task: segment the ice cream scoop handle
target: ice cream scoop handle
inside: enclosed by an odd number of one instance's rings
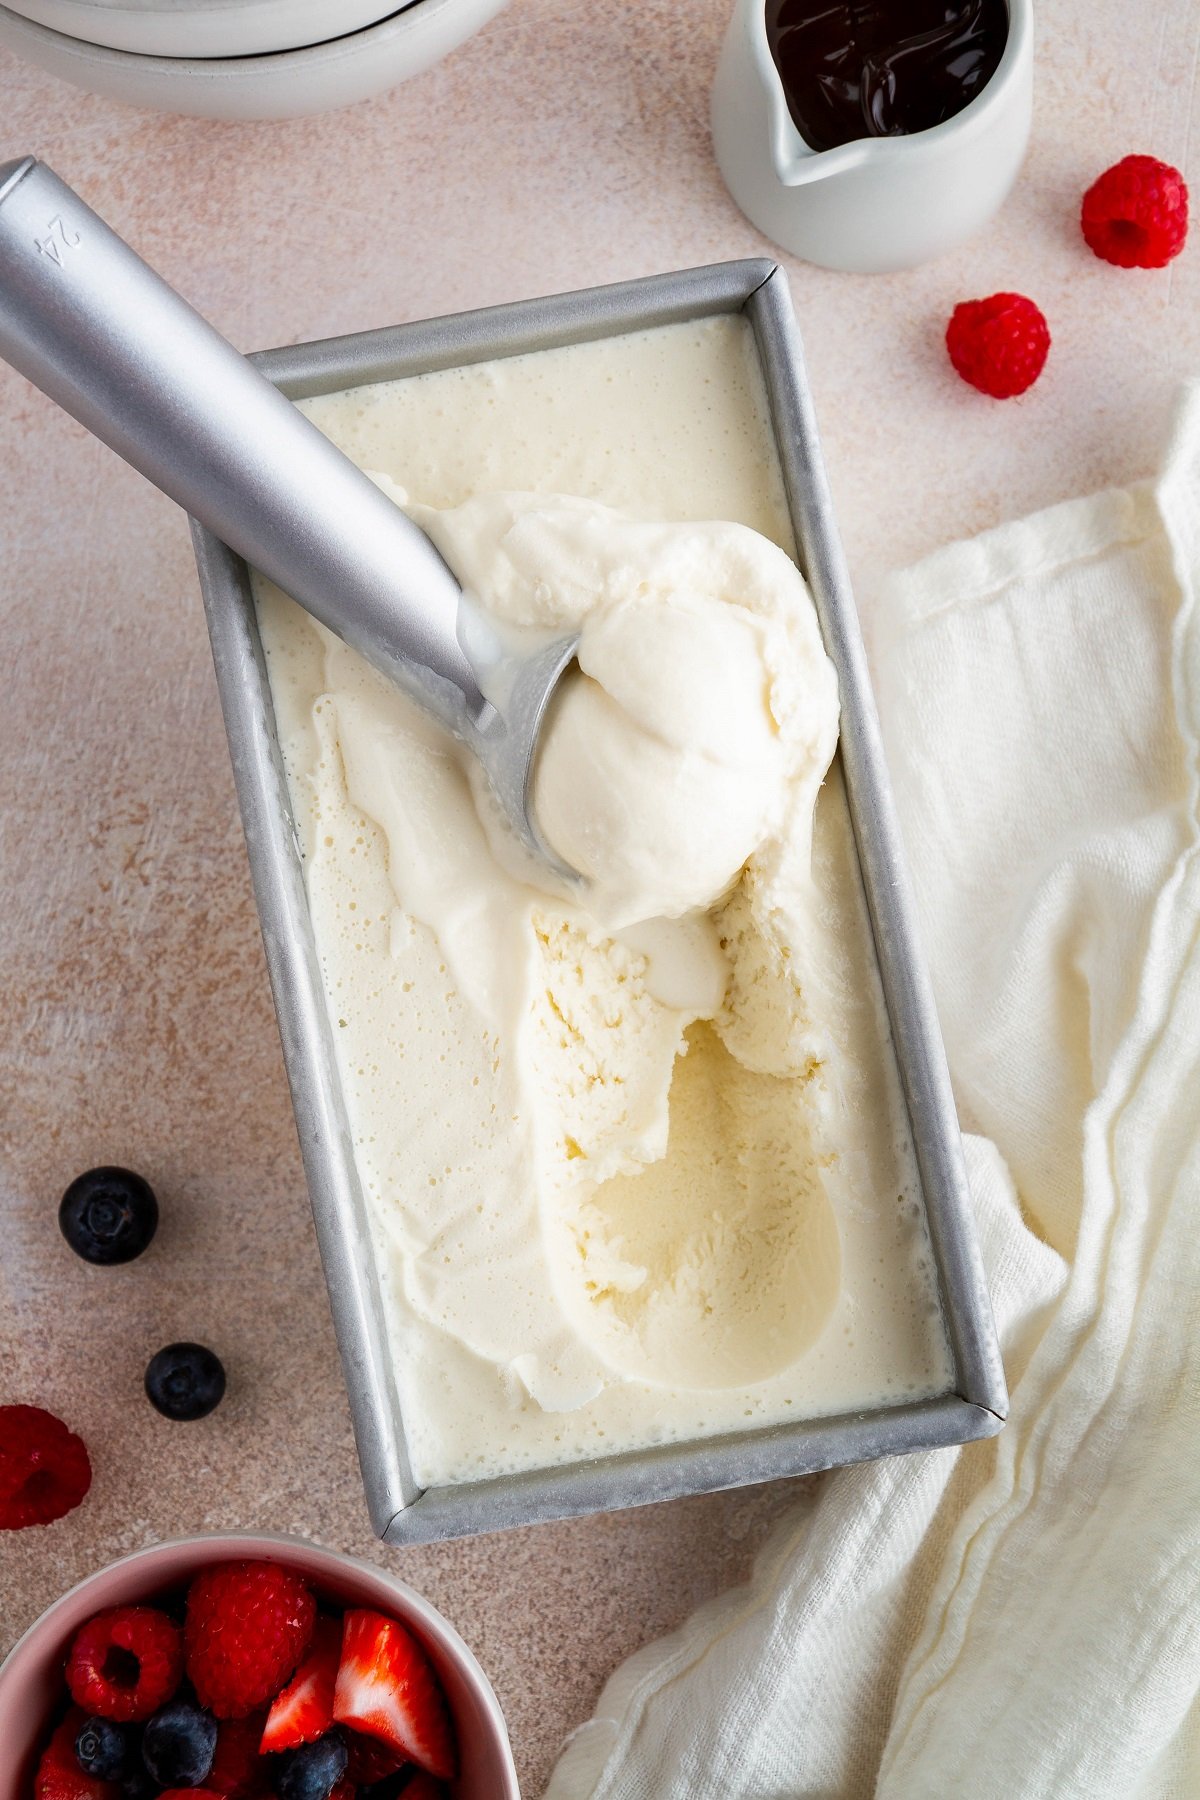
[[[222,539],[456,730],[486,707],[459,636],[471,625],[457,581],[426,535],[149,267],[45,165],[28,159],[0,166],[0,355]]]

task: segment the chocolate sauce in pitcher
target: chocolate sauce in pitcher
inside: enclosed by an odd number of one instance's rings
[[[1006,0],[765,0],[768,42],[797,131],[814,150],[824,150],[864,137],[905,135],[935,126],[961,111],[989,82],[1002,57],[1009,26]]]

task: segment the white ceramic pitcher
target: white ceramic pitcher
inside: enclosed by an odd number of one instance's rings
[[[829,268],[858,272],[880,272],[910,267],[939,255],[973,234],[989,219],[1008,194],[1024,156],[1031,124],[1033,39],[1031,0],[1008,0],[1009,32],[1000,62],[990,81],[960,113],[936,126],[904,136],[864,138],[822,152],[814,151],[797,132],[767,40],[765,0],[737,0],[720,58],[712,96],[712,131],[717,163],[740,210],[774,243],[806,260]]]

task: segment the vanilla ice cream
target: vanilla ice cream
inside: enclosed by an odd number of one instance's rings
[[[370,1213],[414,1474],[429,1485],[944,1392],[952,1381],[917,1183],[836,759],[837,696],[808,593],[790,557],[787,515],[750,328],[732,316],[437,373],[305,402],[310,417],[408,506],[469,589],[512,625],[581,629],[580,664],[549,717],[533,795],[540,824],[556,850],[590,878],[579,894],[553,893],[496,821],[470,759],[358,657],[267,584],[258,584],[259,617],[355,1155]]]
[[[504,621],[528,629],[579,630],[578,670],[569,672],[553,698],[532,785],[535,816],[552,849],[587,879],[586,904],[590,917],[612,929],[710,906],[731,887],[750,856],[784,831],[787,814],[807,822],[837,739],[837,686],[804,584],[792,560],[766,538],[736,523],[656,526],[630,520],[591,500],[488,494],[446,512],[417,506],[411,510],[471,590]],[[494,854],[536,882],[540,872],[531,864],[513,865],[513,847],[499,815],[475,789]]]

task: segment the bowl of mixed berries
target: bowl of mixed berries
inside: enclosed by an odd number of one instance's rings
[[[0,1668],[0,1800],[347,1800],[520,1800],[511,1752],[498,1702],[476,1658],[437,1610],[396,1577],[353,1558],[285,1537],[215,1535],[159,1544],[114,1563],[71,1590],[35,1622]]]

